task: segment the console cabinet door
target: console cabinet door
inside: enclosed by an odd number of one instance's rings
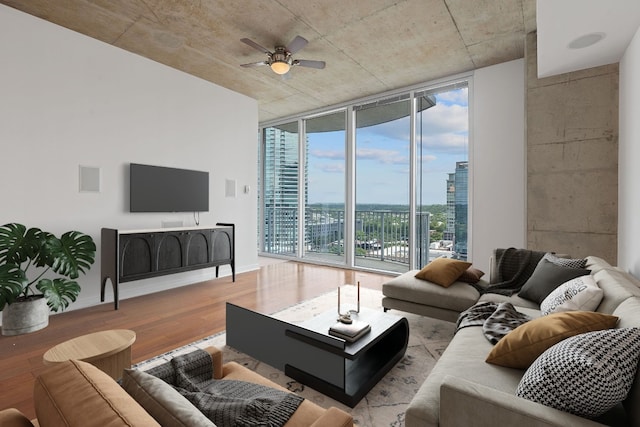
[[[212,229],[207,229],[205,230],[196,230],[185,232],[183,238],[185,249],[185,264],[187,267],[198,266],[206,267],[211,261],[210,251],[212,236]]]
[[[213,230],[212,239],[212,257],[213,255],[212,264],[217,265],[226,264],[231,262],[233,257],[233,228],[229,227],[219,228]]]
[[[183,248],[184,244],[183,239],[183,233],[179,232],[164,232],[156,234],[156,240],[157,256],[156,260],[157,266],[157,271],[161,272],[162,271],[178,269],[184,266],[184,261]]]
[[[120,235],[119,243],[120,259],[120,270],[119,275],[121,281],[134,280],[140,276],[144,276],[149,274],[154,271],[154,259],[155,249],[154,234],[142,233],[138,234],[126,234]]]

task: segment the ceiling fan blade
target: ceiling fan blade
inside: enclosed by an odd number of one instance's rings
[[[305,47],[308,43],[308,41],[304,38],[298,35],[286,46],[286,50],[292,54],[293,54]]]
[[[300,59],[294,61],[294,65],[319,69],[324,69],[326,65],[325,61],[308,60]]]
[[[259,62],[249,63],[239,65],[242,67],[255,67],[259,66],[268,65],[268,62],[266,61],[261,61]]]
[[[247,38],[242,38],[241,41],[242,42],[264,53],[271,56],[271,52],[262,46],[255,42]]]

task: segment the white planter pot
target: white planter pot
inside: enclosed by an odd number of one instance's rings
[[[9,336],[24,334],[36,331],[45,328],[49,322],[49,310],[46,299],[45,297],[16,302],[4,307],[2,314],[2,335]]]

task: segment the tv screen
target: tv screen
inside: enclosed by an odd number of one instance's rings
[[[207,212],[209,208],[209,172],[130,163],[130,212]]]

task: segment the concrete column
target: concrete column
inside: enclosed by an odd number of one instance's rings
[[[615,265],[617,260],[618,130],[618,98],[619,68],[618,63],[541,79],[537,79],[537,45],[535,33],[529,33],[526,42],[525,57],[527,64],[526,83],[527,197],[527,245],[529,249],[561,252],[576,257],[596,255]]]

